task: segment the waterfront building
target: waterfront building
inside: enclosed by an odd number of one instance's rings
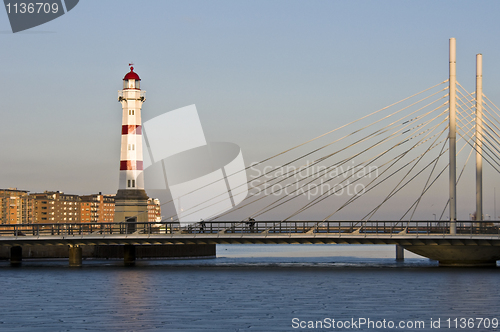
[[[89,222],[93,223],[100,222],[113,222],[115,209],[114,195],[102,195],[102,193],[97,194],[87,195],[81,196],[81,222]]]
[[[81,206],[80,205],[81,200],[80,196],[72,194],[66,194],[60,191],[46,191],[42,193],[29,194],[33,201],[33,223],[77,223],[81,222],[80,215]]]
[[[114,222],[115,208],[115,195],[103,195],[102,193],[87,195],[82,195],[66,194],[60,191],[46,191],[42,193],[36,193],[28,194],[28,191],[24,191],[11,189],[0,190],[0,209],[1,223],[5,224],[28,223],[105,223]],[[159,198],[149,198],[147,201],[147,219],[144,221],[153,222],[157,222],[161,221],[161,210]]]
[[[0,224],[19,224],[31,222],[33,211],[32,201],[27,191],[23,190],[19,190],[16,188],[10,188],[6,189],[0,189]]]
[[[149,198],[148,201],[148,221],[151,222],[161,222],[162,219],[161,214],[161,208],[159,199],[155,198]]]

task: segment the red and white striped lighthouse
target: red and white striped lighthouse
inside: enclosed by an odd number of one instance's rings
[[[141,80],[138,74],[134,72],[134,68],[130,66],[130,72],[127,73],[123,79],[123,90],[119,91],[118,99],[122,106],[121,152],[120,157],[120,166],[119,189],[115,198],[115,222],[128,221],[148,222],[147,205],[147,201],[148,197],[144,189],[143,159],[142,148],[142,130],[141,113],[142,105],[145,100],[145,91],[140,89],[140,84]]]

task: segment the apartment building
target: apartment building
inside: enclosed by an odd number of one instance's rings
[[[43,223],[106,223],[114,221],[115,205],[115,195],[103,195],[102,193],[87,195],[82,195],[66,194],[60,191],[46,191],[42,193],[30,193],[24,190],[19,190],[15,188],[0,189],[0,224]],[[161,222],[161,209],[159,200],[151,197],[148,201],[148,221],[153,222]]]
[[[149,198],[148,201],[148,222],[161,222],[162,217],[161,216],[161,205],[159,199],[155,198]]]
[[[81,222],[80,214],[81,208],[80,204],[81,200],[79,195],[66,194],[60,191],[52,192],[54,191],[46,191],[43,193],[38,193],[30,194],[33,201],[33,223],[77,223]]]
[[[94,223],[98,222],[102,222],[106,223],[114,221],[114,212],[115,210],[114,195],[102,195],[102,193],[97,194],[87,195],[81,196],[81,209],[80,214],[81,218],[81,222],[90,222]]]
[[[23,190],[19,190],[16,188],[10,188],[6,189],[0,189],[0,224],[18,224],[27,223],[31,222],[32,218],[32,201],[27,191]]]

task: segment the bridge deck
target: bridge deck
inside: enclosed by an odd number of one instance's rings
[[[386,221],[302,221],[286,222],[266,221],[264,222],[203,222],[182,227],[178,224],[170,223],[114,223],[72,224],[36,224],[0,225],[0,245],[86,245],[159,244],[388,244],[413,245],[463,245],[500,246],[500,225],[496,222],[479,222],[463,221],[457,222],[457,235],[449,235],[449,222],[421,221],[402,222]]]

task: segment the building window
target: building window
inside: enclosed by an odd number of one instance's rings
[[[134,112],[135,114],[134,110],[129,110],[129,115],[135,115]]]

